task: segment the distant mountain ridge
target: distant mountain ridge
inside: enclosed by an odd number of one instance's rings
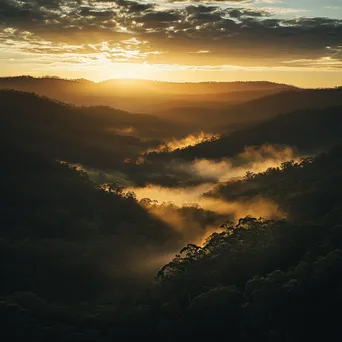
[[[217,125],[213,127],[215,131],[224,132],[229,132],[232,126],[240,125],[240,126],[253,124],[259,121],[266,120],[277,116],[300,111],[320,109],[342,105],[342,87],[337,88],[319,89],[310,89],[292,90],[275,93],[253,99],[238,104],[234,104],[226,108],[220,108],[212,113],[211,117],[215,117],[220,121]]]
[[[299,89],[298,87],[290,85],[267,81],[239,81],[209,82],[205,81],[201,82],[172,82],[152,80],[142,79],[110,79],[100,82],[95,82],[85,79],[66,79],[58,77],[37,77],[22,75],[24,76],[18,76],[0,77],[0,85],[14,83],[24,82],[29,83],[45,83],[49,82],[53,83],[66,83],[89,84],[107,87],[128,87],[126,86],[134,87],[134,85],[140,86],[143,85],[158,92],[176,92],[175,89],[178,86],[183,87],[182,91],[186,90],[190,93],[202,92],[207,93],[218,93],[236,91],[261,90],[278,88],[279,89]]]
[[[146,80],[127,80],[113,79],[98,83],[102,86],[118,87],[119,88],[124,85],[134,86],[135,85],[143,85],[147,87],[147,89],[155,91],[159,93],[165,92],[173,94],[179,93],[182,94],[186,93],[191,94],[201,94],[226,93],[240,91],[250,91],[273,90],[277,89],[280,90],[299,89],[293,86],[265,81],[258,81],[244,82],[240,81],[228,82],[169,82]]]
[[[157,112],[160,110],[173,107],[178,106],[178,103],[190,103],[193,105],[198,105],[210,101],[236,102],[235,97],[232,93],[241,92],[255,92],[250,99],[276,92],[299,89],[292,86],[268,82],[221,82],[178,83],[144,80],[110,80],[98,83],[82,79],[78,80],[69,80],[52,77],[35,78],[30,76],[20,76],[16,77],[6,77],[0,78],[0,89],[12,89],[21,91],[32,92],[64,102],[80,105],[106,105],[125,110],[139,112]],[[169,100],[173,104],[166,104]],[[241,98],[236,97],[240,103]]]

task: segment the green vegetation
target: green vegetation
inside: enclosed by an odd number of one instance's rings
[[[261,197],[269,199],[277,203],[291,221],[302,222],[304,221],[317,222],[325,221],[329,219],[331,224],[338,223],[342,216],[333,217],[342,211],[342,201],[338,184],[342,183],[342,145],[339,145],[328,152],[322,153],[315,157],[307,157],[298,162],[284,162],[280,168],[271,168],[263,173],[254,174],[249,172],[244,179],[218,184],[212,191],[206,194],[215,198],[219,198],[230,201],[239,201],[247,198],[250,199]]]
[[[173,159],[188,160],[193,160],[197,158],[217,159],[227,157],[231,157],[243,151],[246,146],[260,146],[264,144],[283,144],[295,147],[303,154],[316,153],[325,149],[333,147],[337,142],[341,142],[342,124],[341,106],[329,107],[322,109],[307,109],[307,110],[291,112],[260,121],[243,128],[238,129],[230,134],[224,135],[219,139],[211,142],[206,142],[180,150],[176,150],[170,153],[151,153],[146,157],[153,162],[166,162]],[[252,106],[248,112],[253,113]]]
[[[341,270],[342,264],[342,205],[340,191],[342,164],[342,147],[337,147],[328,153],[322,154],[315,158],[306,158],[300,163],[285,163],[281,168],[269,170],[260,174],[248,174],[243,180],[233,181],[220,185],[208,195],[233,200],[263,196],[273,199],[289,212],[289,220],[270,221],[248,217],[239,220],[237,225],[227,222],[222,233],[214,233],[204,246],[188,245],[168,264],[164,266],[158,274],[157,282],[143,303],[147,311],[158,321],[159,337],[168,336],[167,340],[174,341],[186,336],[201,340],[228,336],[235,341],[297,341],[309,339],[337,339],[340,335],[338,309],[342,302],[341,292],[342,286]]]
[[[238,130],[219,139],[174,152],[157,152],[146,155],[145,163],[126,162],[125,158],[138,158],[147,148],[155,146],[172,134],[172,130],[181,134],[182,127],[148,115],[136,115],[104,107],[75,107],[30,94],[13,91],[0,91],[2,110],[0,114],[0,153],[1,157],[0,180],[0,276],[0,338],[4,341],[97,342],[143,340],[158,341],[213,340],[291,342],[314,340],[336,341],[341,339],[339,309],[342,303],[342,203],[341,192],[342,176],[341,107],[299,111],[274,117]],[[122,179],[136,187],[150,183],[172,186],[175,191],[188,191],[181,188],[184,184],[207,185],[208,180],[181,170],[175,172],[171,166],[200,158],[222,161],[241,159],[240,153],[247,146],[268,144],[288,144],[303,157],[297,161],[289,161],[260,173],[247,172],[244,177],[219,183],[200,198],[215,203],[243,203],[260,199],[274,203],[285,215],[285,219],[273,220],[248,216],[231,223],[232,213],[203,209],[196,203],[180,206],[173,205],[172,198],[162,204],[148,198],[137,201],[136,195],[114,181]],[[110,125],[115,131],[133,126],[142,136],[131,136],[107,130]],[[199,247],[193,240],[204,236],[214,228],[218,229]],[[92,171],[89,175],[72,164],[79,163]]]
[[[2,167],[0,171],[1,209],[0,251],[1,257],[0,271],[2,280],[0,286],[1,302],[1,333],[12,341],[18,341],[25,337],[33,341],[57,341],[82,340],[83,334],[87,335],[88,330],[98,329],[95,324],[106,324],[104,321],[94,323],[98,315],[105,316],[133,299],[136,292],[141,290],[145,285],[148,277],[153,275],[148,270],[141,277],[139,268],[143,267],[139,259],[147,246],[162,244],[175,238],[174,234],[162,223],[148,215],[137,203],[132,195],[122,195],[121,188],[113,185],[110,192],[103,191],[90,181],[85,173],[74,170],[67,166],[23,150],[22,148],[10,147],[1,140]]]

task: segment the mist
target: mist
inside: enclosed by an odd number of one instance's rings
[[[249,198],[239,201],[228,201],[206,195],[222,182],[233,181],[243,178],[247,172],[258,173],[263,172],[270,168],[276,168],[289,161],[299,159],[298,155],[294,149],[288,146],[278,146],[267,144],[260,147],[246,147],[243,152],[233,157],[215,161],[204,159],[199,159],[189,163],[173,161],[169,168],[188,174],[191,179],[202,179],[202,184],[194,186],[180,186],[172,188],[153,184],[142,187],[127,187],[126,191],[133,192],[141,205],[153,216],[168,224],[177,233],[184,244],[189,243],[202,244],[211,233],[220,231],[222,223],[228,220],[236,222],[241,218],[249,215],[255,217],[262,217],[266,219],[280,219],[286,217],[286,213],[275,203],[269,199],[260,196],[256,198]]]
[[[298,340],[298,336],[310,336],[310,327],[323,322],[322,337],[330,333],[335,311],[328,317],[326,303],[334,303],[339,307],[341,252],[341,166],[342,146],[331,147],[341,142],[341,90],[324,90],[315,92],[287,92],[248,103],[251,94],[229,94],[230,99],[245,98],[243,103],[228,104],[224,92],[211,97],[199,95],[207,106],[202,109],[191,94],[185,107],[168,100],[169,111],[163,110],[155,101],[155,96],[146,96],[146,102],[153,103],[155,113],[128,113],[104,106],[110,103],[99,97],[99,106],[87,108],[68,105],[30,93],[1,91],[1,125],[2,185],[0,252],[4,261],[1,273],[0,297],[3,316],[2,334],[12,341],[110,341],[128,341],[137,339],[181,341],[185,337],[240,341]],[[134,95],[145,87],[142,82],[127,100],[144,112],[144,104]],[[51,92],[58,100],[58,90],[67,93],[66,88],[85,83],[63,82]],[[107,91],[108,98],[117,104],[118,94]],[[299,313],[293,318],[292,331],[287,312]],[[26,83],[25,79],[15,79],[13,83]],[[40,89],[48,88],[44,79]],[[303,323],[302,312],[309,313]],[[217,85],[193,85],[209,88]],[[298,104],[307,109],[298,112]],[[174,84],[164,85],[173,89]]]
[[[265,198],[258,198],[248,199],[244,201],[227,201],[207,196],[204,193],[211,190],[216,185],[208,183],[199,186],[179,188],[170,188],[150,185],[143,188],[129,188],[129,190],[134,192],[140,204],[153,216],[166,223],[178,234],[180,241],[184,244],[192,243],[202,245],[207,238],[213,233],[223,231],[220,227],[224,222],[229,221],[237,222],[239,218],[249,216],[258,217],[262,217],[266,219],[280,219],[287,216],[274,202]]]
[[[254,173],[258,173],[263,172],[270,168],[280,167],[282,163],[293,160],[299,160],[299,157],[295,150],[288,146],[282,146],[268,145],[269,144],[258,147],[253,146],[249,147],[246,147],[243,152],[231,158],[227,158],[219,160],[197,159],[190,163],[173,164],[174,168],[192,175],[205,179],[207,179],[218,182],[224,182],[245,176],[247,171]]]
[[[213,141],[219,139],[220,135],[216,134],[213,134],[205,132],[202,132],[198,133],[190,134],[185,137],[178,139],[174,138],[164,142],[164,143],[155,148],[151,148],[147,150],[146,154],[153,152],[170,152],[174,151],[178,149],[182,149],[199,144],[204,142]]]

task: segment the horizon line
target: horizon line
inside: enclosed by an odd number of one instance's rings
[[[86,78],[69,78],[56,75],[51,75],[35,76],[28,74],[23,74],[19,75],[7,75],[0,76],[0,80],[2,79],[29,78],[38,80],[45,79],[57,80],[75,82],[88,82],[94,84],[99,84],[112,81],[130,82],[151,82],[169,84],[223,84],[246,83],[244,84],[253,83],[259,83],[279,85],[286,86],[290,88],[307,90],[314,89],[336,89],[342,87],[342,82],[341,85],[323,87],[325,86],[319,87],[301,86],[289,83],[271,81],[267,80],[255,80],[245,81],[241,80],[227,81],[218,81],[214,80],[202,81],[170,81],[154,79],[144,78],[109,78],[104,80],[98,81],[93,80]]]
[[[23,75],[18,75],[0,76],[0,79],[22,78],[43,79],[52,79],[70,81],[84,81],[92,83],[98,84],[110,81],[143,81],[163,83],[188,84],[197,84],[214,83],[218,84],[231,83],[265,83],[283,85],[296,88],[303,88],[305,87],[300,87],[293,84],[263,80],[256,80],[244,81],[240,80],[230,81],[214,81],[216,80],[208,81],[168,81],[155,79],[143,78],[110,78],[100,81],[96,81],[86,78],[70,78],[53,75],[35,76],[27,74],[21,74]]]

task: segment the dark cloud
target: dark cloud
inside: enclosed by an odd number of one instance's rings
[[[134,13],[138,13],[153,9],[155,6],[154,4],[144,3],[140,3],[133,1],[126,1],[122,4],[128,9],[129,12]]]
[[[232,18],[250,17],[261,17],[269,15],[269,13],[263,10],[246,9],[242,8],[231,8],[227,10],[227,11]]]
[[[244,4],[256,2],[253,0],[218,0],[188,0],[188,2],[195,2],[199,3],[201,2],[205,3],[214,2],[221,2],[230,3],[235,4],[233,3]],[[167,0],[170,2],[183,2],[187,0],[185,0]]]
[[[140,17],[140,21],[141,19],[144,23],[155,22],[160,22],[158,23],[167,22],[172,22],[177,21],[182,19],[181,13],[180,13],[176,11],[154,11],[156,12],[151,12],[147,13],[143,16]]]

